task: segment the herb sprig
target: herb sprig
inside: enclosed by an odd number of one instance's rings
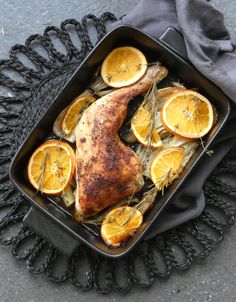
[[[37,191],[42,193],[42,189],[44,181],[45,174],[46,170],[47,161],[50,160],[50,153],[51,152],[47,151],[43,160],[42,161],[40,168],[41,172],[38,180],[37,183],[39,183],[39,186]]]

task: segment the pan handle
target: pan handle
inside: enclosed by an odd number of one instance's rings
[[[183,36],[178,30],[173,27],[168,27],[165,31],[160,37],[159,40],[170,48],[184,59],[188,61],[189,60],[187,54],[186,48]]]
[[[23,223],[27,226],[37,234],[50,243],[57,249],[62,253],[68,256],[70,256],[75,253],[75,252],[81,244],[79,240],[74,237],[68,232],[61,227],[60,225],[53,221],[43,213],[39,210],[33,207],[31,207],[29,211],[24,218]]]

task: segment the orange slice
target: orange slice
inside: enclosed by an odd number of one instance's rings
[[[150,146],[156,149],[160,147],[162,144],[161,139],[157,131],[154,128],[151,132],[151,115],[149,111],[143,106],[140,106],[137,112],[134,116],[131,122],[131,128],[137,140],[142,144],[146,146]]]
[[[139,50],[133,47],[126,46],[124,47],[115,48],[111,53],[110,52],[103,62],[101,70],[101,75],[105,83],[110,86],[117,88],[127,86],[132,84],[136,82],[145,74],[147,67],[147,62],[146,58],[143,53]]]
[[[132,236],[142,223],[143,219],[141,212],[134,208],[127,206],[116,208],[107,214],[102,224],[101,229],[101,235],[103,239],[107,244],[115,247],[119,246],[122,242],[127,240],[131,236]]]
[[[177,178],[182,169],[182,162],[184,158],[184,148],[179,147],[177,148],[168,148],[163,150],[159,152],[153,161],[151,167],[151,178],[154,183],[158,189],[158,190],[162,190],[170,184],[176,178]]]
[[[161,120],[166,130],[177,136],[189,139],[195,139],[200,138],[204,136],[209,132],[213,125],[214,119],[214,115],[212,106],[208,99],[201,95],[201,94],[191,90],[184,90],[186,91],[181,91],[170,96],[165,102],[162,108],[161,113]]]
[[[88,94],[84,96],[76,98],[72,104],[70,105],[65,114],[64,118],[62,122],[62,128],[63,132],[67,135],[70,135],[73,130],[76,126],[83,112],[87,109],[90,104],[96,100],[93,96]]]
[[[30,159],[28,165],[28,176],[29,180],[35,189],[49,195],[57,195],[63,192],[68,185],[71,181],[75,170],[76,160],[74,151],[70,145],[64,142],[56,140],[51,140],[45,142],[35,150]]]

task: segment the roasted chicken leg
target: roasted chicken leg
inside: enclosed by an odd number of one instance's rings
[[[76,128],[76,143],[77,171],[76,180],[77,184],[76,199],[76,208],[77,214],[86,217],[94,215],[105,208],[119,201],[140,190],[143,184],[142,167],[140,160],[132,149],[122,143],[118,135],[118,132],[127,114],[127,105],[132,98],[148,90],[155,80],[160,82],[167,74],[167,69],[159,65],[155,65],[148,68],[146,73],[141,80],[130,86],[119,89],[99,99],[94,103],[85,111]]]

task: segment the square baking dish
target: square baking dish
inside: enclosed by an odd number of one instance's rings
[[[164,209],[171,201],[176,192],[181,189],[185,181],[189,176],[195,165],[199,164],[199,161],[206,150],[210,148],[220,130],[226,121],[230,111],[230,104],[229,100],[220,89],[202,75],[188,62],[171,48],[160,40],[156,40],[140,30],[130,26],[122,25],[109,32],[98,44],[78,67],[67,83],[63,88],[61,93],[56,97],[49,108],[22,144],[15,156],[11,164],[9,173],[11,179],[14,184],[21,192],[25,194],[34,207],[41,211],[45,215],[56,223],[73,237],[84,243],[96,251],[107,257],[115,258],[123,256],[129,252],[141,239],[150,227],[158,227],[158,218]],[[46,139],[52,136],[52,127],[55,120],[62,110],[72,102],[74,98],[80,94],[88,85],[95,71],[110,51],[116,47],[126,45],[137,47],[147,56],[149,61],[159,60],[169,71],[170,77],[177,79],[189,88],[195,88],[210,100],[215,107],[218,113],[218,119],[214,126],[204,139],[205,147],[199,146],[191,159],[181,173],[180,177],[171,184],[167,189],[164,196],[159,194],[153,207],[145,214],[143,223],[134,235],[124,244],[117,248],[110,248],[104,243],[99,234],[99,229],[78,223],[74,220],[70,211],[55,202],[55,200],[36,192],[27,179],[26,170],[27,163],[34,150]]]

